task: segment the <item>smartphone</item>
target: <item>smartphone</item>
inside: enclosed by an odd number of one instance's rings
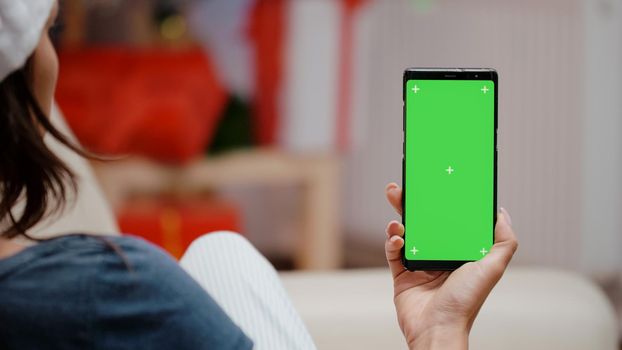
[[[402,261],[407,270],[453,270],[467,262],[479,260],[489,252],[493,244],[497,210],[496,196],[497,190],[497,113],[498,75],[494,69],[440,69],[413,68],[405,70],[403,78],[403,128],[404,136],[402,169],[403,209],[402,219],[405,229],[405,244],[402,250]]]

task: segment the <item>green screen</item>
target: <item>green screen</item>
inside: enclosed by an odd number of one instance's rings
[[[410,80],[406,82],[405,155],[405,252],[407,260],[478,260],[488,253],[493,242],[495,149],[494,82],[489,80]]]

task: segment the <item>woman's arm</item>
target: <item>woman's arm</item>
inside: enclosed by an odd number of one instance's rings
[[[410,349],[467,349],[470,329],[482,305],[492,289],[502,276],[518,246],[517,241],[511,227],[511,219],[505,210],[501,208],[495,229],[495,243],[488,254],[481,260],[465,264],[453,272],[433,271],[421,271],[411,272],[405,269],[401,262],[401,249],[404,244],[404,226],[396,221],[389,222],[386,233],[385,251],[394,281],[394,301],[400,326]],[[402,191],[397,184],[392,183],[387,186],[386,191],[387,198],[396,211],[401,215]]]

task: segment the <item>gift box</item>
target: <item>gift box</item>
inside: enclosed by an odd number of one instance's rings
[[[140,197],[127,200],[117,213],[117,217],[120,229],[124,233],[135,235],[143,238],[163,248],[176,258],[180,258],[192,242],[199,237],[210,232],[225,230],[237,232],[241,231],[240,219],[241,215],[238,209],[233,203],[213,197],[185,199],[161,196],[157,197]]]

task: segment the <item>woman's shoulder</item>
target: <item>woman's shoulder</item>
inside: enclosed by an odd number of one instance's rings
[[[129,236],[113,236],[78,234],[70,234],[55,238],[43,240],[27,248],[12,256],[0,260],[0,282],[9,277],[13,279],[20,277],[37,278],[39,272],[50,278],[57,274],[77,274],[95,272],[99,274],[108,268],[115,269],[131,270],[132,266],[139,268],[143,265],[170,265],[175,268],[176,264],[173,258],[161,249],[140,238]]]
[[[0,284],[7,290],[14,286],[28,285],[27,281],[38,281],[45,288],[78,288],[86,284],[85,280],[94,280],[94,286],[110,284],[120,286],[153,288],[155,283],[164,284],[180,280],[190,283],[186,274],[171,256],[160,248],[140,238],[131,236],[112,236],[72,234],[56,238],[42,241],[8,258],[0,260]],[[46,281],[55,282],[48,285]]]
[[[118,342],[148,344],[147,348],[162,349],[175,347],[187,349],[220,348],[238,348],[238,344],[243,344],[242,348],[250,348],[251,344],[238,327],[233,324],[222,310],[190,276],[182,270],[173,258],[161,249],[142,239],[129,236],[107,236],[70,235],[39,243],[4,261],[0,261],[0,322],[15,322],[15,315],[27,316],[22,323],[11,329],[35,330],[48,334],[52,343],[68,337],[77,343],[83,340],[71,338],[89,332],[88,338],[106,348],[117,348]],[[125,336],[129,328],[133,330],[132,341]],[[70,335],[62,329],[78,330]],[[85,320],[90,320],[86,326]]]

